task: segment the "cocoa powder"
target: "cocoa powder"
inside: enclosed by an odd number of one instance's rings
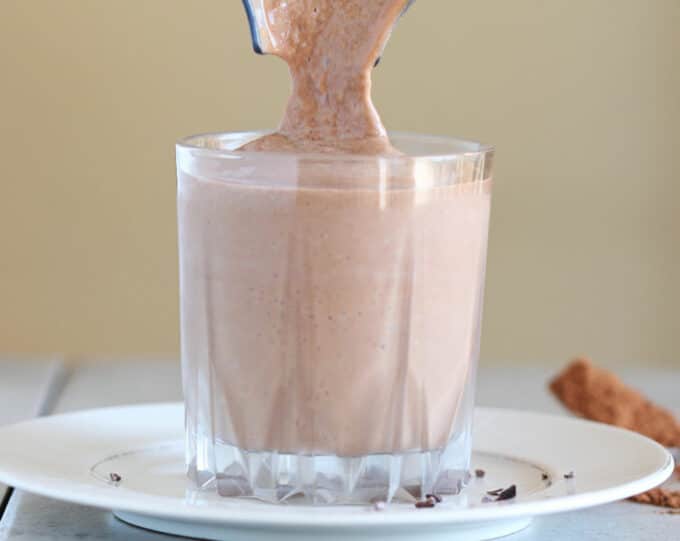
[[[661,444],[670,447],[680,447],[680,423],[670,411],[653,403],[639,392],[623,383],[615,374],[595,366],[587,358],[579,358],[574,360],[555,378],[549,384],[550,390],[569,410],[585,418],[629,429],[649,437]],[[659,487],[631,498],[632,501],[676,509],[680,509],[680,491],[672,491]],[[680,476],[680,465],[676,469],[676,474]]]
[[[582,357],[571,362],[563,372],[550,382],[550,390],[569,410],[588,419],[626,428],[641,433],[668,447],[680,447],[680,424],[671,412],[653,403],[637,391],[627,386],[614,374],[595,366],[589,360]]]
[[[630,500],[639,503],[654,505],[675,509],[680,509],[680,491],[673,491],[660,488],[656,488],[647,492],[631,497]]]

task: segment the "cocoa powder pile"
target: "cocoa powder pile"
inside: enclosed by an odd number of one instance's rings
[[[680,509],[680,491],[672,491],[661,488],[656,488],[649,491],[630,498],[632,501],[675,509]]]
[[[680,423],[670,411],[655,404],[640,393],[624,384],[616,375],[606,370],[594,366],[589,359],[579,358],[571,362],[549,385],[550,390],[569,410],[585,418],[621,427],[641,433],[668,447],[680,447]],[[680,510],[680,491],[672,491],[661,488],[655,489],[631,498],[633,501],[672,508]]]

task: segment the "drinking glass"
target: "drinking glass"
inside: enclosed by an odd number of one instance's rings
[[[243,152],[236,149],[259,133],[222,133],[188,137],[177,144],[182,371],[186,414],[186,460],[189,477],[200,487],[228,496],[250,496],[275,503],[299,496],[315,503],[359,503],[432,493],[458,493],[469,478],[473,397],[479,347],[491,190],[492,148],[475,142],[413,134],[390,134],[394,150],[384,155]]]

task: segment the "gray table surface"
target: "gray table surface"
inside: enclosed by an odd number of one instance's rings
[[[0,424],[45,413],[58,413],[80,409],[120,404],[175,400],[181,398],[179,364],[162,360],[129,360],[131,361],[86,363],[64,371],[58,362],[0,362],[0,394],[4,411],[0,411]],[[28,541],[39,540],[102,540],[159,541],[175,538],[138,529],[119,522],[107,511],[57,501],[16,490],[10,495],[0,521],[0,540]],[[587,510],[537,518],[529,529],[504,539],[509,541],[566,540],[637,540],[646,539],[669,540],[680,539],[680,515],[665,514],[657,508],[624,501]],[[554,370],[543,367],[519,367],[505,368],[484,367],[480,370],[477,401],[481,405],[527,409],[564,414],[561,408],[545,391],[545,383]],[[624,371],[624,378],[669,407],[680,410],[680,370],[664,369]]]
[[[12,423],[31,418],[46,413],[50,408],[53,399],[63,375],[63,368],[61,362],[54,360],[42,360],[18,362],[16,360],[0,359],[0,414],[0,425]],[[9,497],[9,488],[0,483],[0,502],[5,503]]]

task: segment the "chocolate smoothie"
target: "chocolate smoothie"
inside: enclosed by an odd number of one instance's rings
[[[440,448],[448,443],[471,364],[476,354],[490,196],[486,186],[472,184],[429,190],[421,201],[413,190],[395,190],[383,195],[376,190],[287,190],[246,188],[203,179],[185,178],[180,205],[182,256],[183,356],[212,359],[212,375],[223,399],[215,407],[229,412],[229,422],[219,429],[218,438],[241,448],[255,451],[274,450],[347,456]]]
[[[293,81],[292,95],[279,131],[242,143],[206,136],[187,145],[232,150],[233,161],[204,167],[178,156],[183,368],[190,448],[189,463],[200,483],[200,472],[225,469],[227,478],[253,476],[233,453],[352,457],[371,455],[445,451],[450,442],[459,437],[470,417],[460,412],[470,405],[471,374],[477,359],[490,201],[491,182],[479,169],[480,163],[463,158],[446,163],[412,154],[391,143],[370,99],[371,73],[395,23],[410,2],[402,0],[253,0],[248,7],[256,50],[279,56],[288,63]],[[206,455],[201,440],[233,449],[225,463]]]

